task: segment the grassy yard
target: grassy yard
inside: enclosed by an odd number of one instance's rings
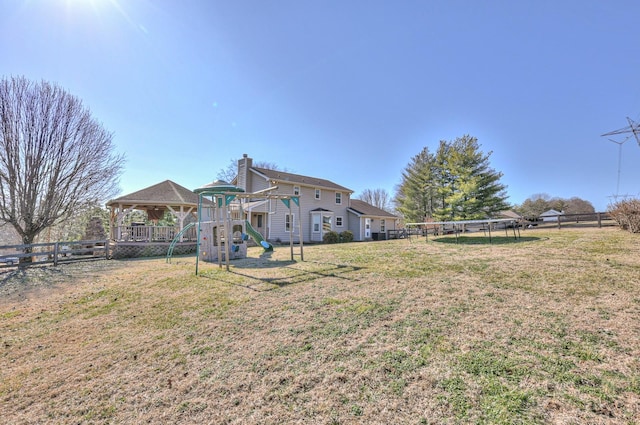
[[[486,238],[453,238],[400,240],[305,247],[305,262],[289,262],[289,247],[279,247],[269,258],[260,258],[261,250],[252,248],[249,259],[232,262],[231,272],[201,261],[199,277],[194,275],[196,259],[102,261],[0,274],[0,417],[9,423],[26,424],[96,423],[251,424],[311,423],[326,424],[630,424],[640,422],[640,237],[609,228],[526,230],[518,242],[498,234],[491,245]]]

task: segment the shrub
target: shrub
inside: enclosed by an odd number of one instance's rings
[[[329,231],[323,235],[323,242],[326,243],[335,243],[339,242],[339,235],[337,232],[333,231]]]
[[[354,237],[352,232],[348,230],[341,232],[339,235],[340,242],[352,242]]]
[[[640,233],[640,199],[631,199],[617,202],[609,206],[608,212],[614,221],[623,229],[633,233]]]

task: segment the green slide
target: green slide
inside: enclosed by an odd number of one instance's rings
[[[265,251],[273,251],[273,246],[269,242],[265,241],[261,234],[254,228],[253,228],[248,220],[246,220],[246,228],[247,232],[251,237],[258,245],[263,247]]]

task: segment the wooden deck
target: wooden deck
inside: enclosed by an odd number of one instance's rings
[[[113,240],[117,242],[142,242],[146,243],[153,242],[171,242],[175,236],[179,233],[178,227],[172,226],[157,226],[135,225],[117,226],[112,229]],[[195,227],[187,230],[182,236],[181,242],[196,241],[197,236]]]

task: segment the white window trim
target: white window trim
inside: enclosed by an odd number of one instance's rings
[[[297,196],[298,195],[300,195],[300,186],[293,186],[293,194]]]
[[[292,212],[292,214],[286,213],[285,216],[285,223],[284,221],[285,232],[288,233],[293,229],[294,233],[295,231],[295,216]],[[288,217],[292,217],[289,220],[289,227],[287,230],[287,225],[288,221],[287,219]]]
[[[338,227],[344,227],[344,220],[343,216],[335,216],[335,226]],[[338,224],[338,220],[340,220],[340,224]]]
[[[317,200],[321,200],[321,189],[317,188],[315,188],[314,191],[314,198]]]
[[[342,200],[343,196],[342,192],[335,192],[335,201],[336,205],[342,205]],[[338,203],[338,198],[341,201],[339,202]]]
[[[322,229],[322,218],[321,214],[314,214],[312,217],[312,232],[317,234],[321,233]],[[314,219],[317,218],[319,222],[315,223],[314,224]],[[313,227],[317,224],[318,228],[317,230]]]

